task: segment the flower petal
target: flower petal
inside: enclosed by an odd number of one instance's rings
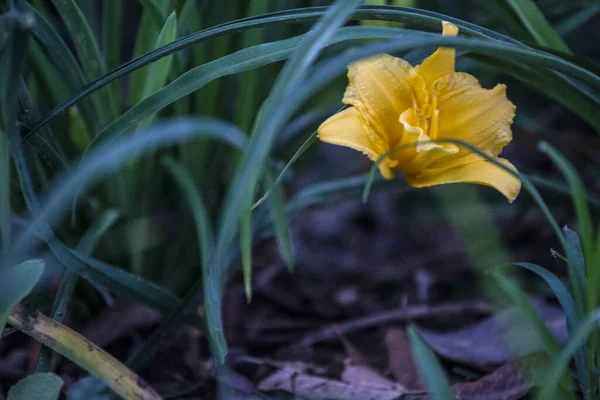
[[[378,149],[379,155],[396,144],[400,138],[402,130],[398,120],[399,115],[405,110],[413,106],[413,87],[423,80],[412,72],[412,66],[404,60],[385,54],[375,56],[349,64],[348,71],[349,84],[343,98],[343,102],[354,106],[357,110],[364,126],[382,139],[387,145],[385,149]]]
[[[445,75],[453,73],[455,70],[455,49],[451,48],[440,47],[430,56],[425,59],[422,64],[418,65],[415,69],[419,75],[423,77],[428,87],[431,88],[436,80]],[[459,31],[457,27],[449,22],[443,21],[443,36],[457,36]]]
[[[476,78],[466,73],[458,72],[443,77],[437,81],[437,106],[439,113],[438,138],[454,138],[464,140],[495,156],[512,140],[511,126],[514,116],[516,107],[506,98],[506,85],[498,85],[490,90],[482,88]],[[461,156],[469,150],[461,149]]]
[[[435,173],[426,170],[422,174],[415,176],[406,176],[407,180],[413,187],[424,187],[443,184],[454,183],[471,183],[489,186],[496,189],[506,197],[510,203],[516,198],[519,193],[521,188],[521,181],[498,166],[486,160],[480,160],[478,161],[461,165]],[[508,161],[501,158],[495,159],[516,171],[516,168]]]
[[[364,129],[362,124],[358,117],[358,112],[353,106],[347,109],[335,114],[321,124],[318,130],[318,135],[320,140],[327,143],[348,147],[360,151],[368,156],[370,159],[375,161],[387,149],[382,152],[375,150],[385,146],[385,144],[377,143],[381,140],[377,137],[373,137]],[[382,175],[387,179],[392,179],[395,175],[391,168],[396,165],[392,160],[386,159],[380,163],[379,168]]]

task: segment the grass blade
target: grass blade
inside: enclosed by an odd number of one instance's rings
[[[276,238],[280,254],[289,271],[293,273],[294,267],[294,260],[290,226],[286,213],[285,194],[281,183],[277,183],[273,169],[272,167],[266,169],[265,174],[269,195],[269,205],[271,222],[273,226],[273,230]]]
[[[128,369],[116,359],[76,332],[37,312],[27,315],[23,308],[19,306],[14,309],[9,318],[9,323],[30,336],[67,358],[87,371],[103,380],[111,389],[124,398],[128,399],[132,398],[149,400],[161,398],[143,379]]]
[[[52,0],[53,3],[68,29],[82,64],[85,72],[90,79],[94,79],[101,76],[106,73],[106,67],[98,45],[93,33],[82,12],[74,0]],[[118,107],[116,101],[109,90],[104,87],[99,94],[101,100],[99,110],[105,121],[116,115]]]
[[[212,259],[214,248],[214,241],[212,228],[205,205],[192,177],[182,166],[171,158],[163,158],[163,164],[172,176],[183,193],[188,205],[192,212],[198,237],[198,245],[202,260],[202,279],[194,283],[179,307],[172,312],[133,355],[126,364],[136,370],[146,365],[160,344],[185,322],[184,312],[189,306],[190,302],[197,302],[198,291],[203,284],[205,297],[209,292],[206,286],[214,276],[211,270],[213,268]],[[220,298],[210,299],[210,304],[217,304],[220,311]],[[221,317],[219,313],[207,315],[207,318]],[[219,347],[220,343],[211,343],[212,346]],[[213,335],[211,333],[208,337],[212,339]],[[208,298],[204,302],[209,304]],[[213,326],[216,322],[210,321]]]
[[[553,292],[565,313],[569,337],[572,337],[581,324],[579,316],[583,311],[582,307],[577,310],[574,300],[568,289],[557,276],[552,273],[548,270],[535,264],[520,262],[522,263],[513,263],[513,265],[529,270],[544,279]],[[587,394],[590,386],[589,382],[588,363],[585,349],[581,348],[575,353],[575,361],[577,372],[577,376],[583,392]],[[577,293],[577,298],[581,299],[581,293]]]
[[[202,257],[202,266],[206,269],[211,267],[210,262],[214,248],[214,238],[211,224],[206,207],[192,177],[181,165],[171,158],[164,158],[163,163],[168,171],[175,179],[175,181],[183,193],[186,200],[191,210],[199,239],[198,245],[200,253]]]
[[[573,166],[552,146],[546,142],[541,142],[538,147],[540,151],[548,155],[567,181],[569,185],[577,217],[579,228],[581,234],[584,259],[593,259],[593,229],[591,223],[591,217],[586,194],[585,188]],[[593,282],[594,273],[591,269],[591,265],[587,266],[586,276],[590,278]],[[571,260],[571,254],[568,254],[572,263],[576,263],[575,259]],[[588,293],[596,293],[594,290]]]
[[[5,248],[9,247],[11,239],[10,200],[10,165],[9,144],[5,133],[0,129],[0,252]]]
[[[54,65],[60,76],[71,90],[77,90],[86,84],[87,80],[73,55],[58,33],[54,29],[50,23],[35,9],[26,2],[20,2],[25,12],[29,12],[34,16],[35,22],[32,28],[32,32],[35,39],[45,51],[42,53]],[[92,135],[98,131],[99,123],[99,117],[96,111],[99,107],[100,100],[96,94],[92,100],[88,99],[82,99],[81,109],[85,117],[88,128]]]
[[[577,351],[584,346],[590,334],[598,329],[598,320],[600,320],[600,313],[596,310],[584,320],[577,331],[569,339],[567,343],[560,352],[553,360],[551,364],[548,372],[542,381],[546,383],[540,387],[536,399],[539,400],[558,400],[563,399],[565,395],[572,395],[571,391],[567,392],[559,390],[560,377],[564,375],[567,370],[570,360]]]
[[[533,0],[506,0],[515,12],[523,24],[538,44],[549,47],[553,49],[570,53],[570,50],[557,32],[553,28]]]
[[[452,400],[454,399],[447,376],[439,362],[433,353],[417,332],[413,325],[407,329],[411,347],[411,350],[421,376],[425,382],[428,389],[433,400]]]
[[[250,131],[257,108],[259,99],[257,96],[257,91],[260,79],[257,71],[249,71],[239,76],[239,93],[237,101],[237,106],[236,121],[241,130],[246,131]],[[257,29],[245,33],[244,40],[244,48],[246,48],[259,45],[264,42],[264,29]],[[270,2],[262,0],[249,0],[247,15],[252,16],[264,14],[268,12]]]
[[[516,305],[517,309],[521,311],[523,315],[525,323],[529,323],[531,328],[536,334],[547,353],[552,357],[557,356],[561,348],[552,333],[539,314],[535,309],[526,294],[512,281],[498,272],[492,272],[492,276],[509,300]],[[515,340],[512,344],[518,347],[515,349],[519,352],[519,342]]]
[[[167,17],[166,8],[162,0],[152,0],[148,1],[143,1],[143,10],[137,33],[133,55],[137,57],[152,51],[155,45],[156,41],[161,29],[165,22]],[[141,99],[140,95],[144,87],[145,81],[145,69],[132,73],[129,80],[128,101],[129,104],[135,104]]]
[[[149,52],[121,65],[121,66],[102,77],[86,85],[68,99],[56,107],[25,135],[25,139],[60,113],[84,97],[113,81],[154,61],[178,51],[219,36],[245,31],[250,29],[289,23],[300,23],[313,21],[320,18],[326,8],[322,7],[314,7],[302,9],[277,12],[255,17],[246,18],[207,29],[191,34],[159,49]],[[502,42],[520,45],[520,43],[508,37],[476,25],[440,14],[428,11],[415,9],[405,9],[398,7],[372,6],[359,8],[352,17],[357,20],[370,19],[403,22],[408,23],[434,31],[439,31],[440,23],[445,20],[456,24],[464,35],[494,39]]]
[[[171,69],[172,60],[173,56],[168,56],[152,64],[145,75],[145,79],[141,93],[137,94],[138,97],[134,99],[130,99],[130,102],[136,103],[146,98],[151,94],[163,87],[167,81],[168,76]],[[177,32],[177,17],[174,11],[167,19],[159,34],[154,48],[159,48],[175,40]]]
[[[92,142],[93,146],[97,142],[111,138],[115,138],[135,127],[141,121],[178,100],[190,94],[218,78],[252,69],[288,58],[302,38],[298,37],[264,44],[244,49],[219,59],[194,68],[179,77],[168,85],[154,93],[131,108],[102,130]],[[403,31],[378,28],[359,29],[353,28],[343,28],[328,44],[354,39],[383,38],[397,37]]]
[[[337,1],[308,34],[304,36],[294,53],[278,77],[269,97],[261,110],[262,116],[254,127],[250,142],[238,167],[229,190],[222,210],[219,237],[217,241],[217,257],[225,255],[235,236],[240,216],[251,210],[252,200],[247,194],[254,193],[259,176],[262,164],[267,156],[275,135],[295,110],[281,107],[283,98],[289,98],[305,77],[309,66],[316,58],[318,52],[335,32],[337,28],[344,24],[360,1]]]
[[[80,240],[76,250],[87,256],[91,255],[101,237],[106,233],[119,218],[119,213],[114,210],[108,210],[97,220],[91,225]],[[51,311],[51,318],[57,322],[62,323],[66,314],[67,308],[77,284],[78,279],[78,275],[67,269],[62,277]],[[43,347],[36,368],[36,372],[44,372],[49,371],[52,352],[48,347]]]
[[[120,0],[106,0],[103,5],[103,40],[102,40],[104,59],[105,64],[108,70],[116,69],[121,63],[121,43],[123,15],[123,9],[124,3]],[[121,96],[120,82],[115,80],[111,85],[112,96],[117,103],[116,110],[118,114]]]

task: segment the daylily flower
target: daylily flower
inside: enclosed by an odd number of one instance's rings
[[[372,160],[376,160],[390,149],[411,143],[416,146],[390,153],[378,166],[383,178],[392,179],[399,172],[403,172],[410,185],[420,187],[451,183],[472,183],[493,187],[512,202],[520,192],[521,184],[517,178],[493,163],[465,148],[451,143],[434,143],[430,140],[446,138],[461,139],[477,147],[508,167],[516,170],[510,161],[497,157],[512,138],[511,127],[516,107],[506,98],[506,85],[498,85],[490,90],[482,88],[476,78],[466,73],[455,71],[455,49],[441,47],[416,67],[399,58],[383,54],[351,63],[348,68],[349,83],[342,102],[351,106],[327,119],[318,129],[320,141],[352,148],[364,153]],[[458,28],[451,23],[443,22],[443,36],[457,36]]]

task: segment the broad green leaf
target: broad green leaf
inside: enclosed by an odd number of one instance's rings
[[[41,260],[30,260],[11,267],[0,267],[0,333],[4,328],[7,320],[10,313],[11,309],[25,297],[29,294],[41,276],[44,269],[44,262]]]
[[[441,365],[434,354],[420,336],[414,326],[408,327],[408,335],[411,347],[412,355],[416,363],[421,376],[426,385],[433,400],[452,400],[454,399],[448,378]]]
[[[35,373],[24,378],[11,387],[8,393],[8,400],[58,400],[64,382],[60,377],[53,373]]]
[[[568,47],[557,32],[553,28],[544,15],[537,6],[533,0],[506,0],[518,16],[520,20],[538,44],[569,53],[570,51]]]

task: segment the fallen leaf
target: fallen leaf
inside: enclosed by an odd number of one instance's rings
[[[385,342],[388,352],[388,360],[389,368],[396,381],[403,385],[406,389],[416,391],[423,391],[424,387],[419,373],[413,359],[409,341],[404,330],[399,328],[391,328],[386,331]]]
[[[517,400],[522,398],[532,387],[532,383],[525,379],[522,366],[517,362],[508,362],[492,373],[474,382],[462,383],[458,383],[453,386],[453,390],[458,400]]]
[[[435,352],[447,359],[479,367],[502,364],[508,361],[542,350],[542,344],[528,323],[523,323],[523,319],[519,317],[520,311],[514,307],[498,313],[493,317],[461,330],[448,333],[440,333],[422,328],[418,329],[422,337]],[[558,341],[562,343],[566,340],[567,334],[564,313],[559,308],[534,301],[534,305]],[[505,329],[510,325],[510,330]]]
[[[304,398],[311,399],[366,400],[393,400],[408,393],[400,384],[393,382],[378,374],[370,368],[356,364],[350,360],[346,360],[344,370],[340,381],[328,378],[311,375],[308,371],[297,363],[286,365],[263,380],[258,386],[260,390],[265,392],[284,391]]]
[[[341,375],[341,381],[363,387],[367,387],[388,390],[391,388],[398,391],[407,392],[406,388],[401,384],[388,379],[367,365],[356,362],[348,357],[344,362],[344,369]]]

